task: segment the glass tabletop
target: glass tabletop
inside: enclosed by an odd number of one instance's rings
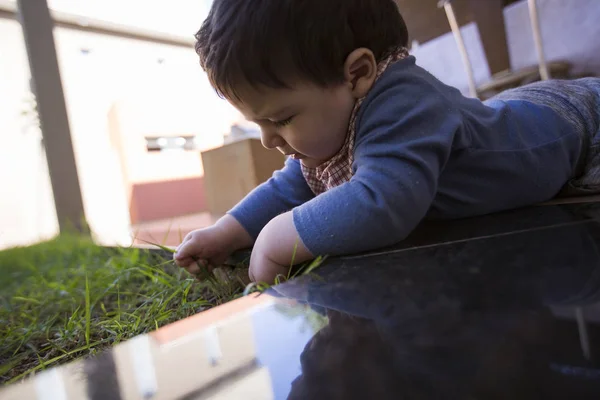
[[[426,223],[400,245],[374,253],[331,259],[313,273],[275,287],[267,293],[284,300],[253,315],[258,361],[269,369],[276,398],[290,398],[465,399],[600,398],[600,370],[598,363],[600,336],[600,205],[591,203],[537,207],[460,221]]]

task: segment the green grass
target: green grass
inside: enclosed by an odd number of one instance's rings
[[[33,246],[0,251],[0,384],[14,382],[37,371],[85,356],[93,355],[102,350],[134,336],[145,333],[241,296],[244,288],[240,281],[233,278],[224,281],[213,276],[201,282],[173,264],[167,252],[158,253],[137,249],[109,249],[96,246],[88,239],[72,236],[66,236]]]
[[[88,238],[67,235],[33,246],[0,251],[0,385],[15,382],[38,371],[97,353],[126,339],[155,330],[163,326],[252,292],[262,292],[270,288],[266,283],[253,283],[245,287],[239,276],[247,276],[247,266],[239,265],[235,268],[223,267],[215,275],[204,271],[196,278],[173,264],[169,248],[157,245],[158,253],[134,248],[110,249],[97,246]],[[323,262],[324,258],[318,259],[293,268],[286,276],[277,276],[276,283],[310,273]]]

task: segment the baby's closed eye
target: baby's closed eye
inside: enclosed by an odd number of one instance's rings
[[[286,119],[277,121],[272,121],[273,125],[274,125],[277,127],[284,127],[290,124],[292,121],[294,117],[293,116]]]

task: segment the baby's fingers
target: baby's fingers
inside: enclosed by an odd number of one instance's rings
[[[195,275],[199,274],[201,272],[202,264],[199,262],[193,261],[185,267],[184,267],[190,274]]]
[[[198,275],[202,273],[202,272],[206,270],[211,271],[211,269],[208,265],[208,262],[205,260],[200,260],[196,259],[186,267],[185,268],[190,274],[194,275]]]
[[[202,258],[203,246],[197,241],[192,240],[188,240],[179,245],[173,257],[175,261],[179,263],[179,261],[187,260],[188,265],[189,263],[189,259],[198,258]]]
[[[194,263],[194,262],[193,258],[189,257],[178,257],[180,258],[174,256],[173,258],[176,265],[183,268],[187,268],[189,266]]]

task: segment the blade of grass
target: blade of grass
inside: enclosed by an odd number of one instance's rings
[[[43,303],[39,301],[39,300],[31,298],[27,298],[19,296],[15,296],[11,298],[16,301],[18,301],[32,303],[37,305],[41,305]]]
[[[244,296],[257,292],[262,293],[271,287],[271,286],[263,282],[251,282],[251,283],[247,285],[243,293]]]
[[[327,258],[327,256],[319,256],[310,262],[308,262],[303,265],[293,274],[293,278],[308,274],[318,267],[322,265],[323,263]]]
[[[23,337],[19,344],[16,348],[12,354],[12,357],[14,357],[19,351],[25,342],[28,338],[27,336],[23,336]],[[0,372],[0,376],[4,374]]]
[[[165,299],[161,308],[160,311],[163,312],[167,306],[171,301],[174,297],[180,293],[181,289],[177,289],[166,299]]]
[[[131,246],[129,247],[133,247],[136,241],[136,240],[140,240],[138,238],[140,231],[136,229],[133,233],[131,239]]]
[[[132,269],[147,277],[154,281],[157,281],[171,288],[174,286],[172,284],[163,278],[157,275],[153,274],[138,267],[139,268],[134,268]]]
[[[299,240],[299,238],[298,238],[295,243],[294,248],[292,255],[292,259],[291,260],[290,265],[287,276],[287,280],[289,280],[292,269],[295,264],[295,260],[298,246]]]
[[[170,253],[175,253],[175,249],[159,244],[144,240],[145,239],[137,239],[147,244],[158,247],[159,248]]]
[[[148,267],[151,268],[155,271],[164,272],[159,268],[162,268],[173,264],[173,260],[167,260],[165,261],[161,262],[163,263],[156,264],[154,268],[152,267]],[[165,275],[171,277],[173,276],[165,273]]]
[[[255,282],[251,282],[251,283],[247,285],[243,293],[244,296],[246,296],[253,293],[257,290],[258,290],[258,284]]]
[[[191,288],[192,288],[192,283],[190,282],[186,282],[186,286],[183,292],[182,300],[182,304],[186,304],[187,302],[187,298]]]
[[[39,365],[42,370],[46,369],[46,364],[40,356],[39,353],[37,353],[35,354],[38,360]]]
[[[116,285],[117,289],[117,322],[118,324],[121,320],[121,312],[120,293],[120,288],[118,280]]]
[[[159,275],[163,277],[167,280],[173,280],[173,276],[162,269],[160,268],[168,265],[172,265],[172,260],[170,260],[154,265],[149,265],[144,263],[140,263],[138,267],[146,270],[154,274],[155,274]]]
[[[73,329],[74,326],[78,317],[80,306],[76,306],[78,307],[71,313],[71,315],[67,321],[66,328],[69,329]]]
[[[15,382],[27,376],[28,375],[41,369],[45,366],[49,366],[66,357],[79,353],[83,351],[88,350],[102,343],[104,341],[98,341],[88,345],[80,347],[65,354],[58,356],[46,361],[44,365],[38,365],[26,371],[7,381],[6,384],[10,384]]]
[[[85,301],[86,305],[85,316],[85,335],[86,345],[89,346],[90,342],[91,317],[90,291],[89,284],[88,275],[86,271],[85,280]]]
[[[173,224],[173,220],[171,219],[170,218],[169,223],[167,230],[165,231],[165,235],[164,235],[162,243],[165,244],[167,242],[169,234],[170,234],[172,225]]]
[[[327,256],[322,257],[320,256],[316,258],[316,259],[312,261],[303,273],[304,274],[309,274],[314,270],[319,267],[324,263],[327,258]]]

